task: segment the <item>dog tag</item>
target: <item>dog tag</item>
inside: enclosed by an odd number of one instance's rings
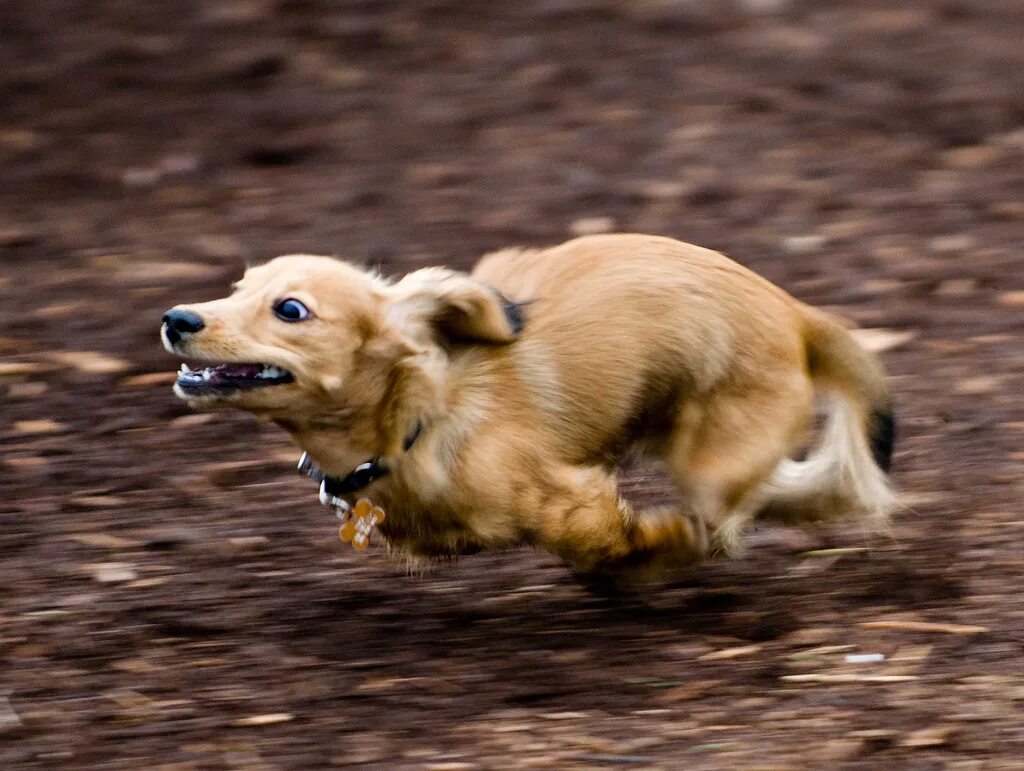
[[[352,544],[353,548],[358,551],[363,551],[367,548],[374,527],[385,519],[384,511],[378,506],[374,506],[367,498],[361,498],[355,505],[352,511],[352,516],[344,522],[339,530],[339,537],[341,541]]]

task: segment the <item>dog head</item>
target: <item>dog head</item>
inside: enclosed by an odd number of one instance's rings
[[[411,429],[438,405],[452,349],[466,345],[499,345],[515,341],[523,325],[520,307],[466,274],[436,267],[418,271],[393,284],[334,258],[292,254],[249,269],[229,297],[205,303],[175,306],[164,315],[161,336],[166,349],[177,355],[214,364],[194,369],[184,364],[174,387],[175,394],[197,408],[234,407],[274,420],[298,437],[328,432],[336,442],[342,433],[357,462],[368,456],[397,456]]]

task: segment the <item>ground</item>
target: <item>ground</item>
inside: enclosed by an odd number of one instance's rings
[[[13,0],[0,5],[0,355],[0,765],[5,769],[310,769],[343,766],[424,769],[550,767],[1024,769],[1024,513],[1021,310],[1024,305],[1024,13],[1018,0],[689,0],[532,0],[528,2],[260,0],[209,2]],[[901,429],[893,476],[906,504],[885,534],[837,524],[811,531],[756,530],[744,558],[709,562],[644,603],[608,604],[583,591],[551,556],[530,552],[474,556],[425,576],[408,577],[377,548],[361,556],[336,540],[334,523],[293,469],[297,454],[279,431],[238,414],[193,415],[169,393],[169,373],[179,365],[158,346],[158,317],[173,303],[219,296],[247,261],[298,250],[339,254],[393,272],[435,262],[465,267],[488,248],[555,243],[573,234],[613,229],[662,233],[722,249],[806,301],[833,308],[863,326],[893,375]],[[669,489],[652,469],[627,472],[630,496],[659,502]]]

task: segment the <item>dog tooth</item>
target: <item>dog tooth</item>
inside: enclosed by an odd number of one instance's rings
[[[183,374],[187,374],[191,371],[185,363],[182,363],[179,372]]]
[[[213,374],[211,368],[205,368],[202,372],[202,376],[205,382],[206,381],[210,380]]]

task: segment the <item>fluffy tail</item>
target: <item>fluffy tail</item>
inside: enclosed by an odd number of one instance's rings
[[[866,517],[878,525],[884,522],[894,506],[895,499],[887,478],[895,436],[895,426],[887,377],[878,359],[859,345],[845,327],[833,315],[805,306],[805,338],[809,371],[816,385],[831,395],[829,412],[820,443],[803,461],[783,460],[763,489],[767,501],[759,517],[794,523],[819,520],[852,514]]]

